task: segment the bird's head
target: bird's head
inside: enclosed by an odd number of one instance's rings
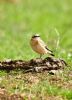
[[[39,38],[41,36],[38,34],[36,34],[32,36],[32,39]]]

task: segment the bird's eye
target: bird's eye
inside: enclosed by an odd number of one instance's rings
[[[39,36],[32,36],[32,38],[41,37]]]

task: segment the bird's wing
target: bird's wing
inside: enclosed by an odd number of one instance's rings
[[[47,48],[49,47],[45,46],[45,48],[49,51],[53,53],[53,51]]]
[[[40,44],[42,44],[45,48],[46,44],[43,42],[44,41],[40,39],[38,40]]]
[[[49,49],[48,49],[47,45],[43,42],[44,41],[40,39],[39,41],[46,49],[52,53],[54,52],[52,51]]]
[[[52,50],[48,49],[47,45],[45,48],[49,51],[50,51],[50,55],[54,56],[56,55],[54,55]]]

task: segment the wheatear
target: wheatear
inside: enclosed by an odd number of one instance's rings
[[[40,35],[38,34],[36,34],[32,36],[30,43],[33,50],[39,54],[40,54],[40,59],[42,55],[45,54],[49,54],[53,56],[54,56],[53,52],[50,50],[48,48],[41,38],[40,39]]]

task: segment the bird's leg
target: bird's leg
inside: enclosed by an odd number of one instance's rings
[[[42,54],[40,54],[40,59],[42,59]]]

